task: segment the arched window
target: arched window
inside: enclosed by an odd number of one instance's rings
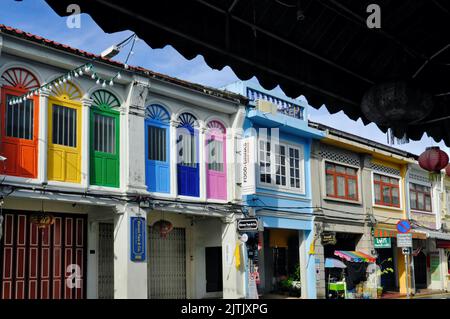
[[[116,109],[120,106],[120,102],[113,94],[106,90],[97,90],[90,96],[93,101],[90,114],[90,158],[90,184],[95,185],[113,187],[120,187],[120,178],[119,174],[120,168],[119,158],[120,136],[120,114]]]
[[[199,176],[198,153],[198,127],[199,127],[197,119],[191,113],[183,113],[178,117],[177,138],[177,155],[178,160],[177,164],[178,174],[177,173],[178,181],[178,194],[182,195],[198,197],[199,195]]]
[[[36,77],[30,72],[22,68],[10,68],[3,73],[1,77],[5,84],[2,88],[1,93],[1,132],[0,153],[6,158],[5,165],[6,173],[1,166],[0,171],[9,175],[33,178],[37,177],[37,162],[38,121],[39,97],[35,95],[19,103],[11,104],[12,99],[18,96],[22,96],[31,90],[39,87],[39,83]]]
[[[208,122],[206,136],[206,167],[207,197],[214,199],[226,199],[227,195],[226,163],[226,130],[223,124],[218,121],[215,120]]]
[[[81,101],[82,93],[72,82],[68,81],[67,82],[53,85],[51,91],[51,96],[49,97],[48,114],[49,119],[48,126],[48,176],[49,180],[77,183],[81,182]]]
[[[170,131],[169,127],[170,123],[170,116],[165,108],[157,104],[152,104],[146,107],[145,131],[146,175],[146,182],[148,190],[152,192],[170,193]]]

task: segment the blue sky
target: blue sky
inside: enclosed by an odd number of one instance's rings
[[[0,17],[0,23],[51,39],[80,49],[98,54],[111,45],[118,43],[133,33],[126,31],[109,34],[104,33],[88,15],[82,14],[81,19],[81,28],[69,29],[66,24],[66,18],[59,17],[43,0],[25,0],[21,1],[7,0],[0,0],[1,4]],[[228,67],[218,70],[214,70],[208,67],[204,61],[203,57],[199,56],[189,61],[180,55],[176,50],[169,46],[162,49],[152,49],[143,41],[137,41],[134,52],[129,61],[130,65],[138,65],[165,74],[189,81],[215,87],[221,87],[238,79],[232,70]],[[323,107],[318,110],[311,108],[309,112],[311,120],[386,144],[387,138],[374,124],[364,126],[360,120],[356,121],[351,120],[341,112],[331,115]],[[421,153],[426,147],[439,145],[443,150],[450,152],[443,142],[438,143],[424,135],[421,141],[413,142],[403,145],[395,145],[395,147],[417,154]],[[114,59],[124,61],[128,50],[125,50]]]

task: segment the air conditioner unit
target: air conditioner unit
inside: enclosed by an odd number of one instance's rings
[[[270,113],[275,115],[277,112],[277,105],[274,104],[268,101],[261,99],[255,99],[256,109],[264,113]]]

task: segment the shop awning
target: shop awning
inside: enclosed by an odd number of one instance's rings
[[[333,254],[337,256],[351,262],[375,262],[376,258],[370,256],[364,253],[357,251],[348,251],[336,250]]]
[[[436,240],[436,247],[439,248],[450,249],[450,241],[448,240]]]
[[[450,242],[450,233],[445,233],[443,232],[425,229],[417,229],[420,231],[426,234],[427,238],[438,239],[445,240],[449,240]]]
[[[285,0],[281,1],[267,0],[250,1],[234,0],[220,0],[152,1],[149,10],[144,9],[143,0],[45,0],[60,15],[71,15],[68,5],[77,4],[83,13],[87,13],[107,33],[132,30],[151,47],[156,49],[171,45],[188,60],[202,54],[208,66],[219,70],[228,65],[240,79],[246,80],[256,76],[262,86],[269,90],[279,85],[287,95],[294,98],[303,94],[314,108],[320,108],[324,103],[331,114],[342,111],[353,120],[361,119],[365,124],[370,123],[360,108],[363,95],[375,84],[397,79],[413,82],[415,86],[431,93],[436,101],[433,111],[421,122],[396,128],[399,138],[405,130],[411,139],[419,141],[425,132],[436,140],[444,139],[450,146],[450,108],[446,107],[450,100],[448,79],[450,75],[449,61],[450,55],[448,34],[445,30],[450,30],[450,2],[445,0],[384,1],[362,0],[357,1],[343,0]],[[367,10],[373,4],[379,5],[381,28],[370,29],[365,21],[372,18]],[[439,122],[428,122],[440,118],[447,119]]]
[[[374,237],[379,237],[383,238],[388,237],[396,238],[398,232],[396,229],[388,227],[376,227],[374,231]],[[416,231],[418,230],[414,230],[410,233],[412,233],[414,239],[427,239],[427,235],[426,232]]]

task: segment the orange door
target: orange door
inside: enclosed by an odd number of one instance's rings
[[[28,91],[6,86],[2,88],[1,99],[1,131],[0,152],[2,156],[7,157],[2,166],[0,163],[0,170],[8,175],[33,178],[37,178],[37,157],[38,125],[39,103],[39,96],[34,96],[21,103],[9,105],[9,101],[16,96],[21,96]]]

